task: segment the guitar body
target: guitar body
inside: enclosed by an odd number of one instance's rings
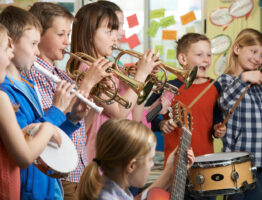
[[[166,191],[161,188],[153,188],[149,190],[147,196],[147,200],[169,200],[170,198],[170,193]]]

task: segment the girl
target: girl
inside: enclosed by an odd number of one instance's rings
[[[118,19],[114,12],[108,7],[99,5],[98,3],[92,3],[84,6],[77,12],[72,30],[71,52],[83,52],[97,59],[101,57],[112,56],[112,46],[117,43],[117,39]],[[132,103],[132,106],[128,109],[126,109],[117,103],[110,104],[112,105],[101,104],[104,108],[104,112],[99,116],[91,111],[86,121],[90,122],[89,118],[95,116],[87,132],[88,137],[87,142],[87,148],[88,160],[91,161],[95,154],[94,149],[94,145],[97,131],[101,124],[110,118],[117,118],[122,117],[132,119],[132,115],[139,106],[136,106],[137,94],[130,88],[128,88],[116,79],[115,80],[118,86],[120,95]],[[154,55],[152,51],[147,51],[143,56],[143,57],[138,63],[138,69],[135,78],[137,81],[144,82],[147,76],[151,73],[152,69],[161,62],[157,61],[159,55]],[[85,63],[80,63],[74,59],[68,66],[73,71],[79,70],[83,71],[89,68]]]
[[[128,188],[131,186],[142,188],[146,182],[149,173],[154,164],[153,163],[153,158],[155,154],[156,139],[155,136],[151,130],[141,123],[126,119],[110,119],[101,126],[98,132],[96,143],[96,156],[85,170],[80,180],[79,193],[79,199],[82,200],[86,199],[93,200],[103,200],[108,199],[112,200],[125,199],[134,199]],[[162,174],[150,187],[157,187],[166,188],[170,186],[172,178],[172,174],[174,166],[174,153],[170,157],[167,165]],[[194,156],[192,150],[188,150],[188,167],[191,166],[194,160]],[[103,175],[101,175],[100,170],[101,168]]]
[[[254,190],[250,190],[238,195],[234,195],[229,199],[261,199],[262,195],[261,187],[262,183],[262,153],[261,155],[262,137],[261,135],[262,131],[262,105],[261,107],[262,99],[262,73],[258,69],[262,63],[262,33],[256,30],[247,28],[240,32],[231,48],[226,69],[224,74],[220,76],[218,80],[221,85],[223,90],[219,99],[219,103],[223,110],[224,116],[231,110],[245,89],[250,84],[252,84],[231,116],[226,124],[227,128],[225,137],[223,139],[223,150],[228,152],[233,151],[245,151],[251,153],[255,157],[254,162],[257,169],[257,179],[258,183],[256,188]]]
[[[6,93],[0,90],[0,111],[1,109],[0,118],[0,190],[0,200],[12,199],[13,200],[20,200],[20,172],[19,167],[24,168],[30,165],[40,154],[44,149],[48,142],[52,138],[60,147],[61,139],[59,133],[55,127],[49,123],[44,123],[40,126],[37,134],[31,139],[27,141],[25,140],[24,135],[28,129],[31,129],[35,126],[32,124],[23,129],[23,133],[18,124],[14,112],[14,108],[9,99]],[[0,23],[0,82],[4,81],[6,67],[9,65],[10,61],[13,57],[13,50],[11,46],[11,40],[8,36],[8,32],[6,28]]]

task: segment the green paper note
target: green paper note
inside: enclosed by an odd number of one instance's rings
[[[163,17],[160,21],[160,24],[162,28],[165,28],[176,23],[175,22],[174,16],[169,16],[164,18]]]
[[[163,45],[155,45],[154,50],[155,48],[155,55],[159,49],[160,52],[160,56],[164,56],[163,55],[164,48]]]
[[[161,9],[152,10],[150,13],[150,19],[158,18],[163,17],[164,17],[165,13],[165,9],[163,8]]]
[[[160,25],[157,21],[153,20],[150,25],[150,26],[147,31],[147,34],[152,37],[156,37],[155,36]]]
[[[167,53],[167,57],[165,58],[170,59],[175,59],[176,57],[176,50],[170,49],[168,49]]]

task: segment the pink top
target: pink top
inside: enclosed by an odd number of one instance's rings
[[[11,157],[1,140],[0,141],[0,200],[19,200],[20,198],[20,170]]]
[[[87,151],[88,163],[90,163],[93,159],[95,156],[95,142],[98,130],[102,124],[110,118],[108,115],[106,115],[104,111],[100,114],[100,115],[95,112],[92,110],[89,112],[93,112],[94,117],[93,118],[92,123],[90,127],[87,131],[87,144],[86,142],[87,147]],[[114,79],[117,85],[119,94],[121,95],[122,94],[129,88],[121,82],[116,78],[114,76]],[[79,67],[79,70],[82,71],[89,69],[89,67],[87,64],[83,63],[81,63]],[[130,119],[132,119],[132,114],[131,111],[127,118]]]

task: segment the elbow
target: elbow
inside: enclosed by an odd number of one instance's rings
[[[18,161],[17,160],[17,165],[22,169],[24,169],[30,166],[30,165],[35,161],[29,158],[25,158],[23,159],[22,159]]]

